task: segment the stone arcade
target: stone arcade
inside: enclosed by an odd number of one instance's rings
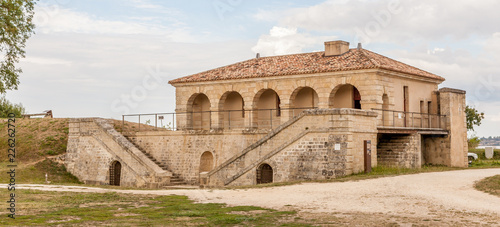
[[[361,48],[349,49],[349,43],[342,41],[325,42],[325,51],[300,54],[256,58],[169,81],[176,89],[176,113],[124,116],[124,124],[132,124],[130,119],[137,119],[133,130],[117,131],[110,120],[91,118],[71,119],[66,161],[67,169],[87,184],[109,184],[156,188],[174,184],[187,184],[209,186],[244,185],[273,182],[326,179],[362,172],[372,166],[383,165],[416,168],[428,163],[459,167],[467,167],[467,151],[465,113],[465,91],[438,87],[444,78]],[[367,141],[371,146],[371,156],[364,152]]]

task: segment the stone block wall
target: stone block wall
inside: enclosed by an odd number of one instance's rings
[[[466,118],[465,109],[466,105],[465,100],[465,91],[451,88],[442,88],[439,90],[440,108],[441,114],[446,115],[447,117],[446,128],[450,133],[445,142],[450,149],[443,151],[449,154],[449,158],[442,164],[455,167],[467,167],[468,165],[467,152],[468,154]]]
[[[408,135],[400,134],[383,134],[379,136],[377,148],[377,160],[379,165],[408,168],[420,168],[422,163],[421,158],[421,135],[416,133]]]
[[[312,153],[330,157],[327,165],[336,167],[330,170],[325,170],[325,175],[314,175],[309,176],[303,171],[288,169],[294,174],[286,174],[285,168],[280,167],[276,173],[283,177],[274,178],[280,181],[285,181],[289,179],[321,179],[338,176],[340,169],[334,174],[336,168],[342,167],[345,175],[363,171],[363,140],[368,139],[372,141],[372,163],[374,167],[377,163],[375,147],[376,141],[376,125],[375,112],[349,109],[338,109],[334,110],[314,110],[308,115],[303,117],[296,122],[293,120],[270,132],[265,130],[228,130],[182,131],[161,131],[139,132],[128,137],[140,148],[167,165],[168,169],[179,176],[185,182],[191,184],[200,184],[200,159],[204,152],[211,152],[214,158],[213,162],[215,170],[228,161],[229,165],[224,170],[217,173],[217,177],[210,177],[210,185],[223,185],[226,180],[246,169],[244,178],[249,178],[240,184],[255,184],[255,178],[247,174],[255,174],[256,162],[272,152],[277,152],[276,162],[291,167],[300,165],[298,156],[309,156],[306,160],[306,165],[311,165]],[[328,152],[320,151],[334,145],[324,143],[330,141],[330,136],[341,136],[350,147],[346,147],[346,164],[333,165],[337,151]],[[306,149],[312,141],[315,152],[311,153],[302,153],[299,149]],[[302,148],[298,148],[293,152],[283,151],[291,148],[299,143],[303,143]],[[285,156],[281,157],[282,151],[287,152]],[[323,129],[319,133],[314,130]],[[332,139],[336,141],[340,139]]]
[[[450,146],[451,145],[448,140],[447,136],[438,136],[426,135],[422,137],[422,164],[443,165],[448,165],[450,164],[449,160],[451,160]]]
[[[160,131],[142,132],[136,133],[128,137],[132,141],[141,149],[152,155],[153,157],[166,165],[169,171],[178,175],[185,183],[192,184],[199,184],[200,162],[202,154],[206,152],[211,152],[213,156],[213,165],[212,169],[219,165],[230,158],[236,153],[244,149],[265,135],[263,131],[247,132],[241,130],[212,131]]]
[[[262,164],[268,164],[273,168],[274,178],[273,182],[280,182],[303,179],[327,179],[364,171],[364,149],[363,140],[371,140],[373,145],[372,165],[376,166],[376,127],[375,120],[376,116],[375,112],[347,109],[335,109],[328,111],[318,110],[305,112],[301,119],[291,125],[296,128],[285,128],[274,136],[270,136],[261,144],[257,144],[248,151],[237,155],[210,173],[209,185],[241,185],[256,184],[256,176],[257,168]],[[274,144],[274,148],[266,143]]]
[[[89,184],[96,184],[105,185],[110,183],[110,170],[111,164],[115,161],[119,161],[121,165],[120,185],[126,186],[156,188],[160,187],[169,183],[171,173],[163,170],[148,158],[124,137],[114,129],[110,123],[104,119],[86,118],[80,119],[70,119],[69,126],[68,148],[65,160],[65,165],[68,170],[82,181]]]

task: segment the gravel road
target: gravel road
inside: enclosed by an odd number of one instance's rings
[[[71,186],[39,185],[19,185],[19,189],[25,188],[54,191],[105,192],[113,191],[125,193],[167,195],[175,194],[180,195],[185,195],[198,202],[205,203],[225,203],[229,205],[251,205],[277,209],[293,209],[312,214],[317,213],[346,213],[381,214],[395,216],[416,217],[423,218],[445,216],[452,218],[456,216],[479,217],[471,221],[482,221],[486,216],[489,221],[481,224],[493,225],[500,222],[500,198],[474,189],[474,182],[487,177],[500,174],[500,169],[475,169],[473,170],[465,170],[429,173],[416,174],[348,182],[318,183],[305,183],[296,185],[253,189],[243,189],[231,190],[217,189],[189,190],[185,189],[169,190],[121,190]]]

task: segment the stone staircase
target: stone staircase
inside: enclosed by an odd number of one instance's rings
[[[317,109],[313,110],[306,110],[274,129],[258,141],[248,147],[214,169],[208,173],[211,184],[223,186],[227,185],[239,178],[262,162],[270,158],[300,139],[307,134],[314,131],[327,130],[337,124],[330,120],[330,114],[336,114],[343,113],[344,110],[328,110]],[[324,122],[330,122],[325,125]]]
[[[94,143],[114,159],[120,160],[123,168],[127,169],[128,177],[121,180],[120,185],[137,187],[156,188],[161,188],[169,183],[172,173],[162,168],[152,161],[146,155],[121,133],[117,131],[109,120],[98,118],[83,118],[79,119],[74,119],[70,120],[70,134],[74,140],[68,140],[68,152],[66,157],[73,158],[73,160],[67,161],[69,171],[76,175],[83,171],[75,168],[73,163],[78,163],[82,161],[74,154],[85,153],[94,155],[95,151],[87,148],[78,144],[80,141],[79,137],[84,137]],[[84,181],[102,184],[106,184],[110,182],[102,179],[102,173],[109,170],[106,168],[97,167],[100,168],[101,174],[97,175],[86,174],[77,176]],[[89,162],[96,162],[102,166],[102,161],[98,159],[96,160],[89,160]]]
[[[168,169],[168,166],[164,163],[161,162],[155,158],[149,153],[147,152],[132,140],[128,138],[127,138],[130,142],[144,154],[149,159],[161,168],[166,171],[172,172],[172,175],[170,179],[170,184],[166,187],[171,186],[175,186],[184,185],[188,185],[181,179],[179,174],[174,173]]]

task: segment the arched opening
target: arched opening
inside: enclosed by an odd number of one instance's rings
[[[352,85],[348,84],[343,84],[345,85],[340,85],[335,88],[332,92],[330,98],[330,107],[333,108],[348,108],[361,109],[361,97],[360,93],[356,87]]]
[[[318,95],[315,90],[309,87],[304,87],[300,88],[297,88],[293,93],[291,97],[290,104],[291,102],[291,116],[295,116],[297,115],[304,110],[309,109],[313,109],[318,107],[318,99],[319,101]]]
[[[199,172],[208,172],[212,170],[214,165],[214,160],[213,155],[211,152],[207,151],[201,155],[200,162]]]
[[[115,161],[111,163],[110,168],[110,172],[109,170],[110,176],[110,180],[109,184],[112,185],[120,186],[121,172],[121,164],[119,161]]]
[[[271,166],[267,164],[263,163],[265,164],[261,164],[257,169],[257,175],[256,173],[257,178],[257,184],[273,183],[273,170]]]
[[[220,112],[219,118],[222,125],[220,127],[228,129],[235,128],[242,128],[244,125],[244,119],[245,115],[244,108],[244,101],[241,95],[237,92],[228,92],[222,96],[220,101],[219,108]]]
[[[266,89],[261,91],[257,93],[254,103],[256,103],[253,113],[255,127],[262,128],[272,128],[280,125],[280,121],[281,111],[280,106],[281,102],[279,96],[274,90],[270,89]]]
[[[189,100],[192,100],[188,105],[188,128],[196,130],[206,130],[210,129],[211,116],[210,109],[211,106],[210,101],[206,95],[201,93],[192,96]]]

